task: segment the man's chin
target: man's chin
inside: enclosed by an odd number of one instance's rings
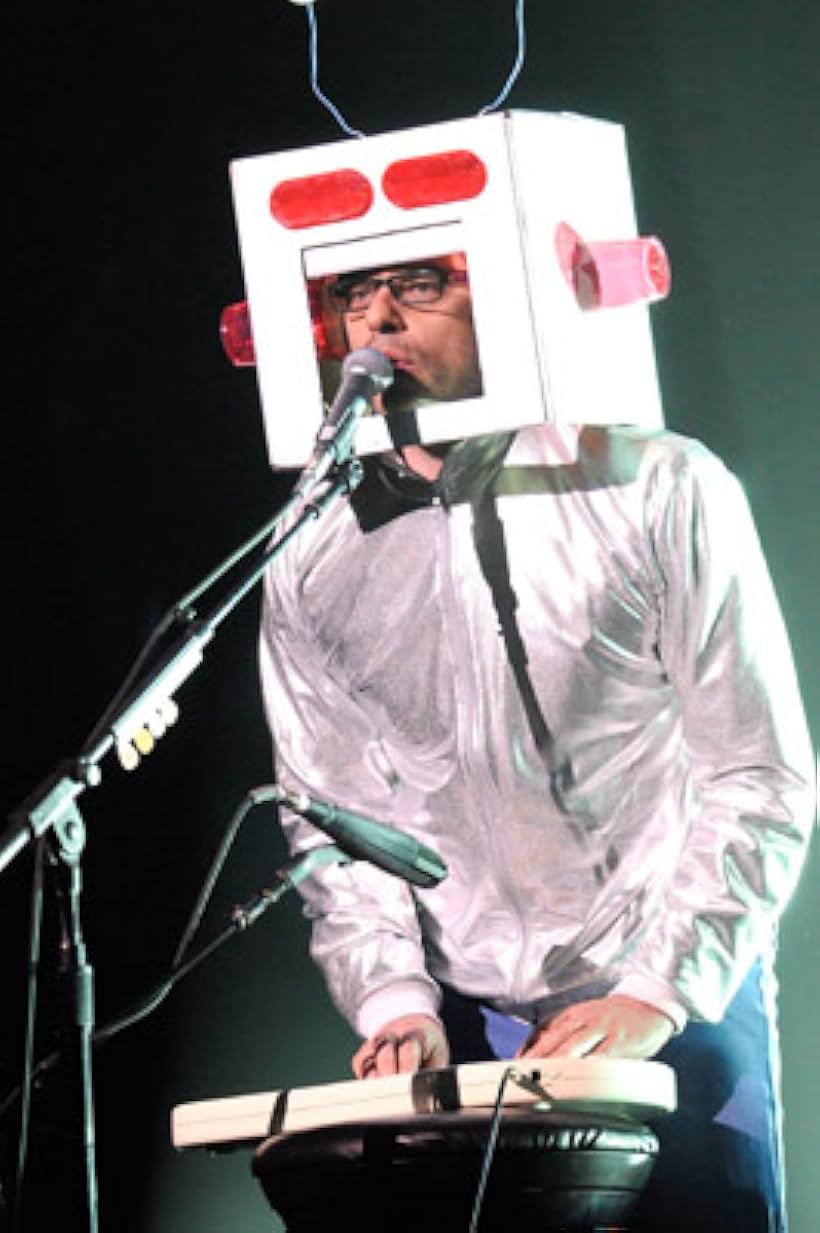
[[[420,404],[434,400],[430,390],[414,377],[401,369],[396,369],[392,383],[383,396],[383,401],[386,411],[390,414],[414,410]]]
[[[481,396],[484,389],[480,380],[450,391],[439,390],[435,392],[410,373],[397,368],[391,385],[382,396],[382,405],[389,414],[415,410],[425,405],[446,402],[458,401]]]

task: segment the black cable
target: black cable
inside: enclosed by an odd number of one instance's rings
[[[30,898],[30,919],[28,959],[26,1017],[23,1068],[21,1083],[21,1105],[15,1181],[12,1197],[12,1233],[18,1233],[22,1226],[22,1210],[23,1188],[27,1163],[31,1116],[31,1099],[34,1070],[33,1056],[36,1019],[38,986],[38,972],[41,944],[43,901],[43,867],[45,842],[42,838],[36,843]]]
[[[231,816],[174,954],[169,975],[138,1001],[115,1019],[95,1030],[93,1040],[95,1046],[104,1043],[122,1030],[139,1022],[159,1007],[168,995],[179,977],[185,974],[182,970],[183,959],[198,927],[217,879],[225,863],[244,817],[252,806],[272,799],[272,790],[261,788],[251,790]],[[29,951],[29,992],[23,1077],[20,1085],[7,1094],[0,1104],[0,1118],[19,1096],[22,1102],[20,1140],[18,1155],[16,1194],[20,1195],[20,1179],[25,1166],[27,1148],[32,1084],[50,1072],[60,1059],[59,1051],[52,1052],[33,1065],[33,1030],[36,1002],[36,971],[39,960],[40,928],[42,909],[42,841],[37,845],[31,901],[31,919]],[[16,1223],[12,1233],[18,1233]]]
[[[476,1233],[483,1203],[490,1170],[495,1154],[501,1125],[504,1097],[507,1084],[514,1075],[516,1068],[511,1065],[504,1069],[500,1080],[486,1145],[484,1151],[481,1169],[468,1229],[468,1233]]]

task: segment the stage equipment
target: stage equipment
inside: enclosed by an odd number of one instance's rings
[[[631,1215],[654,1165],[659,1142],[647,1123],[676,1109],[675,1073],[663,1063],[590,1057],[473,1063],[437,1070],[178,1105],[172,1114],[172,1141],[177,1148],[255,1148],[252,1168],[269,1201],[291,1233],[318,1233],[332,1226],[372,1233],[388,1228],[397,1233],[445,1233],[479,1226],[488,1233],[507,1233],[518,1226],[541,1231],[628,1230]]]

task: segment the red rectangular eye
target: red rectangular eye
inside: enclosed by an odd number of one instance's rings
[[[273,190],[270,197],[270,210],[275,219],[288,229],[298,229],[361,217],[370,209],[373,201],[373,190],[365,176],[351,168],[338,171],[282,181]]]
[[[387,168],[382,178],[382,187],[386,196],[394,205],[407,209],[473,198],[481,193],[487,181],[487,170],[484,162],[469,150],[458,150],[396,161]]]

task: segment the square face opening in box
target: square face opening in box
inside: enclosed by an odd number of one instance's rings
[[[351,268],[350,255],[341,270],[305,278],[324,404],[331,405],[339,384],[343,356],[363,348],[374,348],[387,357],[393,368],[393,380],[386,392],[374,401],[372,415],[385,416],[393,445],[419,441],[417,410],[441,404],[454,405],[482,397],[484,390],[479,345],[473,316],[469,269],[466,253],[433,251],[405,260],[375,259],[372,251],[363,265]],[[465,428],[469,425],[469,408],[465,408]]]

